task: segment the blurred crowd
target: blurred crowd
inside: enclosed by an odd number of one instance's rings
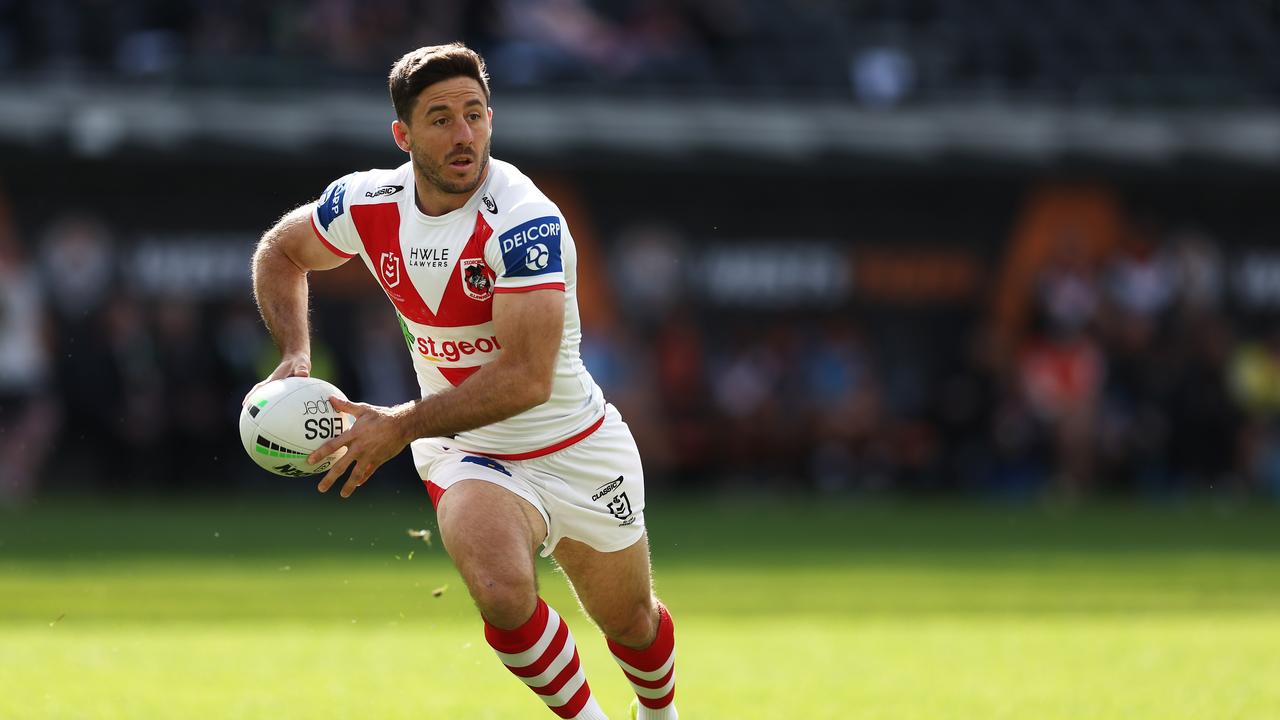
[[[498,87],[590,85],[598,89],[618,82],[633,88],[655,83],[665,86],[776,87],[795,82],[809,87],[845,85],[847,23],[842,2],[759,2],[752,0],[675,0],[662,2],[566,0],[337,0],[269,3],[126,0],[115,2],[59,0],[19,2],[0,3],[0,71],[77,79],[120,79],[270,86],[283,84],[331,88],[346,78],[384,76],[394,60],[411,48],[462,39],[486,56]]]
[[[0,3],[0,76],[273,87],[331,88],[357,76],[362,89],[409,48],[461,39],[487,56],[498,88],[588,88],[594,92],[695,89],[699,92],[820,92],[880,106],[921,99],[952,100],[956,97],[1091,102],[1202,104],[1273,102],[1280,98],[1280,51],[1275,3],[1265,0],[1119,0],[1110,2],[986,0],[330,0],[324,2],[11,0]]]
[[[1175,496],[1211,493],[1280,495],[1280,334],[1271,323],[1240,323],[1226,312],[1226,267],[1218,242],[1201,232],[1152,224],[1132,228],[1107,248],[1070,230],[1053,229],[1024,275],[1017,281],[1018,239],[1011,240],[994,290],[962,312],[902,318],[883,308],[780,314],[691,313],[688,298],[645,279],[660,276],[642,256],[621,261],[634,277],[618,283],[626,308],[645,310],[627,321],[639,334],[595,339],[588,344],[588,363],[625,407],[651,462],[695,483],[710,480],[728,487],[776,489],[799,485],[819,491],[938,491],[1027,498],[1049,495],[1069,500],[1104,494]],[[639,256],[653,255],[653,247],[630,245]],[[1010,313],[1000,295],[1014,295]]]
[[[1225,306],[1223,249],[1213,237],[1149,220],[1104,243],[1069,226],[1010,240],[992,295],[930,318],[850,306],[766,313],[712,307],[685,282],[688,248],[677,229],[630,227],[603,242],[621,255],[609,279],[620,321],[587,327],[583,353],[587,366],[633,427],[654,483],[679,488],[827,492],[946,492],[1015,497],[1080,497],[1119,493],[1167,497],[1212,491],[1280,496],[1280,333],[1273,323],[1245,323]],[[243,284],[226,294],[205,297],[140,286],[125,271],[127,241],[93,215],[63,215],[24,235],[8,207],[0,211],[0,453],[0,501],[21,502],[40,490],[183,492],[235,486],[258,473],[243,456],[234,427],[242,395],[278,360]],[[370,287],[363,300],[317,296],[315,303],[315,375],[334,379],[354,398],[388,406],[417,395],[406,351],[389,307]]]

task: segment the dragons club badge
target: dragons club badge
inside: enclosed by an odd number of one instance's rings
[[[462,259],[459,264],[459,271],[462,275],[462,285],[465,292],[472,299],[480,301],[488,300],[493,295],[493,278],[487,271],[487,267],[484,259]]]

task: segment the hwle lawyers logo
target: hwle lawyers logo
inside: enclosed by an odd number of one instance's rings
[[[381,275],[388,288],[394,288],[400,283],[401,277],[401,260],[399,256],[391,252],[382,252],[379,264]]]

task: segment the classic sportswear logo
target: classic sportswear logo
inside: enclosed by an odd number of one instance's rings
[[[482,195],[482,201],[488,211],[493,214],[498,214],[498,207],[495,201],[489,194]]]
[[[365,198],[373,198],[386,195],[391,195],[399,192],[405,188],[401,185],[383,185],[372,191],[365,192]]]
[[[487,354],[503,349],[495,336],[477,338],[469,341],[457,341],[451,340],[439,341],[431,337],[419,337],[415,339],[414,347],[423,358],[432,362],[456,362],[464,357],[479,353]]]
[[[515,227],[500,236],[499,241],[506,270],[504,277],[532,277],[562,272],[561,243],[562,222],[558,216],[548,216],[531,220]]]
[[[616,490],[622,483],[624,479],[624,476],[619,476],[618,478],[598,488],[592,496],[592,501],[597,501]]]

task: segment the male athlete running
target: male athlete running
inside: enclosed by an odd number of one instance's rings
[[[377,468],[408,445],[437,512],[442,539],[484,620],[486,638],[502,662],[562,718],[605,719],[581,669],[573,637],[563,619],[537,595],[534,552],[553,556],[568,577],[584,609],[598,625],[638,697],[632,710],[640,719],[674,720],[674,636],[671,616],[652,593],[641,462],[629,429],[586,371],[579,357],[580,325],[576,297],[576,249],[559,209],[512,165],[489,157],[492,115],[486,70],[480,55],[457,43],[414,50],[395,63],[388,83],[397,118],[391,125],[395,143],[410,156],[400,168],[352,173],[332,183],[317,202],[293,210],[264,235],[253,258],[254,292],[263,317],[283,356],[268,380],[310,373],[307,272],[334,268],[359,255],[396,308],[423,397],[392,408],[332,399],[335,407],[358,418],[354,426],[316,451],[316,459],[346,446],[347,451],[318,484],[323,493],[350,469],[340,494],[348,498]]]

